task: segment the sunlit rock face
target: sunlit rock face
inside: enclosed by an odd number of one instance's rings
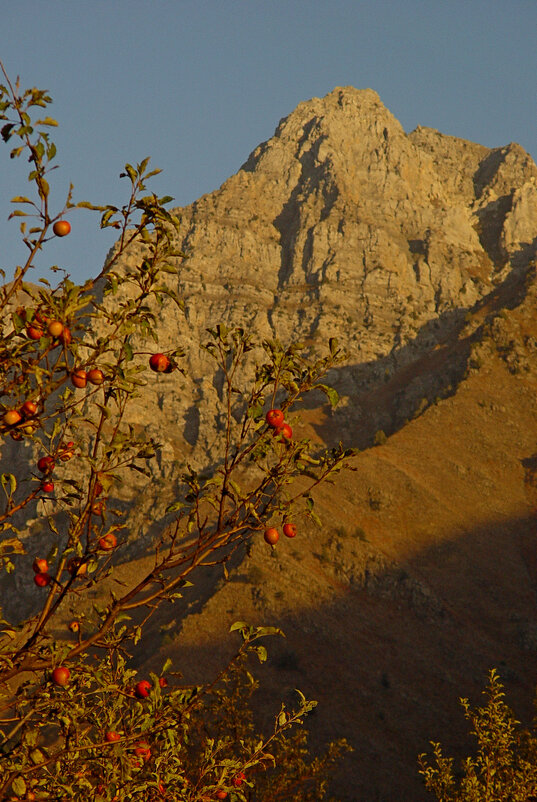
[[[138,407],[138,422],[158,432],[165,441],[161,471],[189,449],[214,455],[219,432],[214,420],[220,398],[211,378],[211,365],[196,344],[207,328],[221,321],[253,331],[260,338],[298,339],[322,345],[330,337],[337,337],[349,352],[349,368],[333,377],[350,410],[359,408],[360,394],[401,370],[447,337],[458,327],[469,309],[500,285],[512,271],[524,271],[535,256],[537,237],[537,167],[518,144],[492,149],[420,127],[408,135],[373,90],[345,87],[303,103],[279,123],[273,137],[256,148],[239,171],[214,192],[180,210],[182,225],[179,246],[190,255],[182,264],[175,287],[186,301],[186,317],[170,303],[162,307],[159,347],[186,346],[188,381],[175,374],[149,385]],[[425,395],[421,385],[412,392]],[[124,264],[136,261],[135,253]]]

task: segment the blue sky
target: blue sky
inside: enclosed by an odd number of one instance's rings
[[[537,0],[22,0],[4,1],[1,15],[0,58],[12,78],[20,74],[22,85],[48,89],[55,100],[50,112],[61,124],[54,133],[60,168],[50,175],[59,209],[70,180],[75,186],[75,200],[121,203],[126,189],[118,177],[126,160],[134,163],[149,155],[163,173],[153,182],[155,191],[175,197],[177,206],[187,204],[216,188],[239,168],[258,143],[271,137],[278,122],[302,100],[324,95],[338,85],[373,88],[408,132],[420,123],[494,148],[515,140],[537,158]],[[96,215],[80,211],[69,216],[74,230],[69,237],[49,243],[32,278],[45,275],[47,266],[58,263],[79,281],[98,273],[113,239],[110,231],[100,232]],[[7,147],[0,142],[0,235],[2,244],[0,266],[10,272],[25,256],[16,221],[6,222],[12,195],[27,193],[26,164],[10,161]]]

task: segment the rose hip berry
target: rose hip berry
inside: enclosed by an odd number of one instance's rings
[[[284,414],[282,410],[275,408],[268,411],[265,418],[267,424],[272,428],[276,428],[281,427],[284,423]]]

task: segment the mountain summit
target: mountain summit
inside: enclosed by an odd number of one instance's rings
[[[256,148],[241,169],[220,188],[182,211],[185,235],[181,244],[193,253],[185,265],[184,290],[205,281],[204,320],[212,320],[226,307],[265,335],[308,337],[342,335],[357,360],[370,360],[412,340],[423,325],[455,309],[467,309],[499,284],[512,269],[522,268],[535,256],[537,231],[537,167],[518,144],[492,150],[421,126],[408,136],[374,91],[338,87],[325,97],[304,102],[280,122],[273,137]]]

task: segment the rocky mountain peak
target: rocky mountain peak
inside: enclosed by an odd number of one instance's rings
[[[241,169],[218,189],[179,211],[183,228],[178,246],[190,255],[181,265],[176,287],[186,302],[186,320],[172,307],[164,308],[159,339],[163,348],[174,346],[179,332],[191,355],[187,373],[200,378],[186,389],[174,375],[164,380],[158,396],[174,400],[163,413],[167,425],[161,425],[145,402],[140,409],[140,422],[151,429],[181,433],[170,442],[170,458],[180,459],[186,443],[206,456],[218,439],[213,422],[218,400],[203,357],[187,347],[217,322],[246,327],[264,337],[320,343],[337,336],[350,355],[348,368],[334,377],[348,414],[342,426],[350,432],[363,411],[360,398],[399,376],[414,362],[455,335],[471,310],[511,279],[524,274],[537,253],[537,167],[518,144],[492,149],[420,126],[408,135],[372,89],[336,88],[324,97],[305,101],[279,123],[273,136],[255,149]],[[368,428],[390,431],[426,397],[440,396],[453,381],[452,370],[442,376],[423,378],[397,389],[397,410],[375,415]],[[371,442],[370,432],[360,443]]]

